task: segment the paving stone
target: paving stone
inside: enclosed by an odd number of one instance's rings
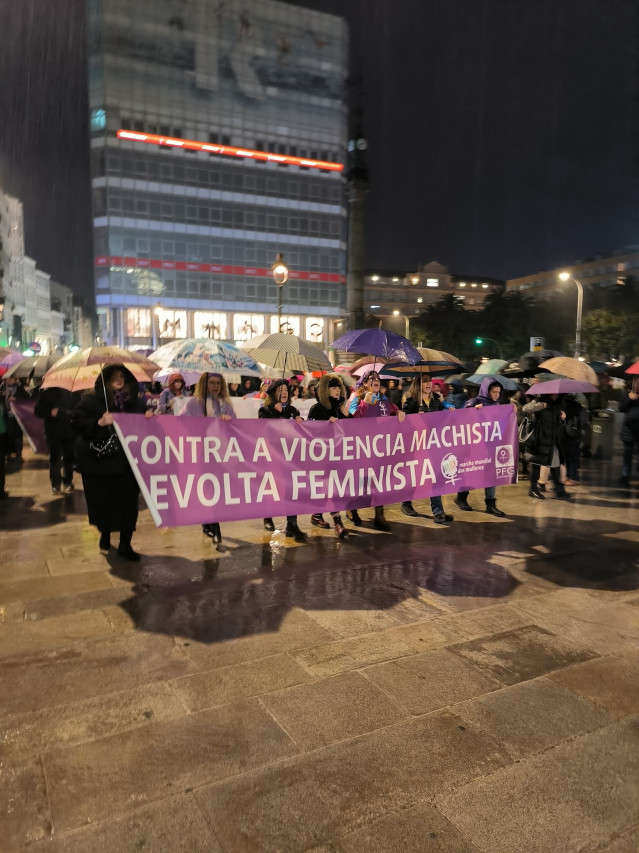
[[[421,803],[366,825],[344,837],[337,838],[332,842],[336,853],[399,853],[476,853],[480,852],[436,808],[426,803]]]
[[[186,712],[168,684],[160,682],[124,691],[120,691],[103,696],[93,697],[78,702],[37,711],[11,715],[3,719],[0,746],[4,755],[17,758],[66,746],[71,746],[156,722],[181,717]]]
[[[374,733],[317,750],[240,778],[199,789],[195,795],[207,818],[214,826],[223,847],[229,851],[254,850],[278,852],[302,851],[357,829],[361,826],[473,778],[489,773],[509,760],[505,752],[489,738],[462,722],[461,718],[449,712],[440,712],[387,727],[382,738]]]
[[[388,610],[376,609],[369,603],[353,595],[328,596],[313,602],[313,608],[306,611],[307,615],[321,626],[332,632],[336,637],[343,638],[362,635],[396,626],[403,621],[396,618],[394,610]]]
[[[547,853],[554,850],[564,853],[598,849],[615,834],[636,824],[639,795],[636,782],[639,772],[639,733],[629,720],[584,735],[531,758],[526,759],[436,798],[437,807],[485,853]]]
[[[617,837],[608,845],[600,849],[600,853],[636,853],[639,848],[639,827],[635,827],[629,831]]]
[[[156,724],[62,750],[50,751],[44,759],[54,825],[64,831],[128,811],[151,800],[184,792],[210,781],[222,779],[292,754],[296,751],[292,741],[254,699],[178,719]]]
[[[172,681],[171,685],[189,711],[197,711],[282,689],[308,681],[310,677],[306,671],[288,655],[280,654],[226,667],[222,667],[203,673],[196,674]]]
[[[28,602],[32,600],[39,600],[45,597],[63,597],[79,592],[109,588],[112,585],[108,574],[102,571],[57,577],[44,576],[32,579],[19,580],[4,582],[4,568],[0,574],[0,605],[16,601]]]
[[[397,637],[385,632],[381,634],[372,634],[367,636],[316,646],[308,650],[297,653],[295,657],[311,674],[317,677],[328,676],[355,669],[381,661],[414,654],[414,649]]]
[[[72,832],[54,836],[27,848],[34,853],[134,853],[194,853],[199,850],[208,853],[222,853],[222,848],[190,794],[165,799],[157,803],[140,808],[131,814]]]
[[[362,674],[413,714],[423,714],[455,703],[462,700],[501,688],[502,684],[445,649],[440,649],[366,668]]]
[[[301,749],[307,751],[392,724],[408,716],[406,712],[358,673],[347,673],[336,677],[262,696],[261,702],[289,734]]]
[[[180,650],[176,648],[172,638],[138,634],[129,637],[115,637],[104,640],[93,640],[61,648],[44,650],[0,658],[0,682],[3,686],[2,702],[0,706],[0,718],[10,714],[27,712],[69,703],[190,673],[194,668]]]
[[[456,627],[454,621],[449,621],[449,617],[442,617],[435,620],[412,624],[390,629],[386,633],[390,639],[397,638],[417,652],[422,652],[429,649],[441,648],[451,643],[466,639]],[[455,615],[451,620],[457,620]]]
[[[51,830],[51,821],[44,774],[40,758],[33,758],[21,763],[15,763],[3,757],[0,767],[0,849],[4,850],[7,842],[27,843],[48,836]]]
[[[616,654],[570,667],[566,669],[552,674],[551,678],[576,693],[603,707],[611,714],[617,717],[622,717],[639,712],[639,650],[633,649],[620,654]]]
[[[24,617],[26,621],[38,620],[70,614],[77,614],[87,611],[98,610],[103,611],[108,607],[121,605],[130,596],[120,588],[107,587],[99,589],[80,592],[66,596],[46,597],[29,601],[24,608]]]
[[[13,625],[4,624],[0,625],[0,653],[2,657],[37,649],[59,646],[64,646],[79,640],[112,636],[113,630],[106,616],[98,611],[85,611],[80,613],[68,614],[35,621],[29,620]]]
[[[621,631],[592,622],[584,621],[580,618],[556,612],[543,613],[543,607],[540,613],[532,615],[521,609],[524,618],[575,644],[591,649],[599,654],[606,654],[624,649],[636,643],[634,637],[628,636],[628,632]],[[520,605],[514,605],[513,609],[521,610]]]
[[[486,731],[498,741],[506,745],[513,755],[518,758],[541,751],[574,736],[610,723],[612,718],[600,708],[578,697],[573,693],[544,678],[515,685],[456,705],[455,712],[474,725]]]
[[[596,653],[590,650],[576,645],[537,626],[528,626],[522,628],[489,637],[449,646],[450,650],[480,669],[498,679],[505,684],[513,684],[519,681],[524,681],[567,666],[573,663],[596,657]]]
[[[495,604],[497,605],[483,607],[477,610],[468,610],[452,615],[445,616],[436,622],[436,627],[445,625],[451,632],[455,632],[460,639],[473,639],[503,632],[531,624],[531,618],[518,610],[515,606],[508,604]]]

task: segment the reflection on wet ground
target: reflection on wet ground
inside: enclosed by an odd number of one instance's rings
[[[49,495],[46,463],[28,458],[8,479],[11,498],[0,507],[0,678],[5,698],[0,719],[11,784],[0,797],[8,838],[19,848],[73,851],[144,849],[271,850],[420,850],[432,831],[449,850],[554,850],[580,850],[581,817],[594,799],[606,805],[608,818],[586,820],[588,834],[604,843],[631,832],[632,756],[639,754],[625,719],[639,708],[630,686],[639,674],[639,488],[617,489],[615,463],[586,462],[574,503],[528,499],[526,482],[498,490],[498,501],[508,518],[496,519],[483,512],[483,492],[471,493],[472,513],[461,513],[444,497],[456,520],[446,528],[433,523],[427,501],[415,503],[422,516],[411,520],[388,507],[391,535],[372,529],[372,510],[361,511],[365,522],[343,541],[299,518],[309,543],[295,544],[283,534],[283,518],[269,534],[258,520],[222,525],[227,551],[219,554],[198,527],[157,531],[144,510],[133,543],[144,556],[138,564],[98,554],[97,533],[87,525],[82,491],[63,496]],[[512,802],[509,810],[495,811],[492,804],[503,788]],[[565,797],[565,808],[553,811],[558,797]],[[531,817],[529,797],[540,804]]]

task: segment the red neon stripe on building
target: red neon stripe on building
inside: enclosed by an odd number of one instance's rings
[[[343,164],[320,160],[283,155],[248,149],[202,142],[193,140],[173,138],[159,135],[136,132],[121,129],[117,131],[117,138],[124,140],[172,147],[176,147],[228,156],[237,157],[265,162],[272,162],[338,172],[343,171]]]
[[[172,261],[153,259],[143,259],[119,256],[96,256],[94,266],[103,268],[112,266],[142,269],[172,269],[182,271],[194,271],[204,273],[215,273],[225,275],[244,275],[256,277],[272,277],[272,270],[268,268],[262,268],[177,261]],[[338,274],[291,270],[289,270],[289,279],[302,280],[315,280],[325,282],[345,283],[345,277]]]

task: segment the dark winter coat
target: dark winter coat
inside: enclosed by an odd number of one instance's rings
[[[67,441],[75,438],[75,433],[71,425],[71,417],[75,403],[72,393],[64,389],[51,387],[41,390],[33,413],[44,421],[45,434],[48,442],[53,438],[62,441]],[[58,409],[57,415],[53,416],[52,409]]]
[[[463,388],[463,384],[459,379],[454,379],[449,384],[452,388],[446,398],[446,402],[453,404],[456,409],[463,408],[468,398]]]
[[[76,407],[71,418],[72,426],[78,436],[76,444],[76,460],[81,473],[88,512],[89,522],[103,532],[135,530],[137,520],[139,488],[121,446],[115,456],[96,460],[90,448],[91,441],[102,443],[111,435],[111,428],[98,426],[97,422],[107,409],[102,374],[96,381],[93,391],[85,393]],[[114,364],[103,368],[104,380],[106,384],[114,370],[121,369],[125,376],[128,399],[118,407],[113,399],[109,404],[109,411],[144,414],[146,407],[139,397],[139,386],[132,374],[121,365]]]
[[[588,414],[585,408],[573,398],[568,396],[563,399],[563,410],[567,416],[563,424],[563,439],[562,444],[566,449],[578,447],[589,426]]]
[[[431,394],[430,402],[427,404],[422,402],[421,409],[418,400],[411,396],[405,398],[401,409],[407,414],[414,414],[420,412],[437,412],[446,409],[436,394]]]
[[[327,421],[332,417],[339,419],[349,418],[350,414],[344,415],[341,409],[341,407],[347,398],[346,390],[341,378],[333,374],[325,374],[320,380],[317,387],[317,396],[318,402],[313,405],[309,411],[308,416],[308,420],[320,420]],[[332,398],[329,394],[329,381],[339,379],[341,390],[339,399]]]
[[[288,403],[281,413],[272,405],[264,404],[258,411],[258,417],[274,419],[278,418],[283,419],[294,419],[301,416],[299,410]]]
[[[561,420],[562,404],[560,399],[553,400],[549,397],[532,400],[523,407],[523,413],[528,414],[534,414],[535,420],[537,424],[534,445],[528,448],[527,461],[549,467],[552,463],[555,447],[558,451],[560,462],[563,463],[565,458],[564,447],[564,428]],[[547,407],[542,407],[545,402]]]
[[[624,413],[625,416],[623,420],[620,436],[623,442],[632,442],[639,441],[639,399],[635,400],[630,399],[628,392],[626,391],[619,402],[619,412]]]

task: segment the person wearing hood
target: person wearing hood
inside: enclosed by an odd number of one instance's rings
[[[403,402],[403,412],[410,415],[422,412],[436,412],[444,410],[443,396],[442,389],[435,391],[435,383],[430,374],[423,372],[414,378],[410,386],[409,391]],[[445,512],[441,496],[431,496],[430,501],[434,521],[439,524],[444,524],[453,520],[453,516]],[[419,513],[414,508],[411,501],[404,501],[401,505],[401,513],[411,517],[418,517]]]
[[[144,414],[148,417],[154,416],[139,398],[139,386],[133,374],[122,364],[111,364],[104,367],[96,380],[93,391],[85,391],[71,415],[71,425],[78,437],[76,443],[76,463],[81,475],[88,511],[89,523],[97,527],[100,533],[99,547],[102,552],[108,552],[111,545],[110,537],[112,532],[120,531],[118,554],[125,559],[135,561],[141,557],[131,546],[132,536],[137,524],[139,487],[123,450],[113,430],[113,413]],[[112,448],[108,451],[100,450],[108,443]]]
[[[188,391],[186,387],[184,378],[180,372],[176,371],[169,375],[166,388],[162,390],[158,401],[157,410],[158,414],[178,415],[186,403],[189,396]]]
[[[193,416],[217,418],[224,421],[228,421],[235,418],[235,413],[231,403],[230,397],[225,379],[221,374],[213,372],[206,372],[201,374],[195,389],[194,396],[187,399],[184,405],[176,414],[180,417],[189,417]],[[224,551],[225,547],[222,543],[221,527],[219,523],[202,524],[202,532],[216,542],[218,551]]]
[[[334,422],[341,419],[345,419],[350,417],[348,410],[347,393],[342,379],[336,374],[329,373],[320,378],[317,388],[317,402],[311,408],[308,414],[308,420],[316,420]],[[330,512],[333,521],[336,534],[339,539],[347,538],[347,532],[343,525],[339,512]],[[325,522],[321,513],[317,513],[311,516],[311,523],[321,528],[328,529],[330,525]]]
[[[634,379],[631,389],[624,393],[619,402],[619,411],[624,414],[620,437],[623,443],[623,452],[622,473],[619,483],[623,486],[629,486],[632,473],[632,466],[633,456],[639,453],[639,379]]]
[[[374,369],[366,372],[357,383],[355,396],[349,401],[349,412],[356,418],[380,417],[389,416],[397,416],[399,423],[403,422],[405,413],[389,400],[381,391],[381,385],[379,373]],[[384,505],[374,507],[375,513],[373,525],[376,529],[390,532],[391,528],[385,518]],[[358,525],[362,523],[357,510],[351,510],[350,517],[354,524]]]
[[[299,423],[303,420],[298,409],[289,403],[289,384],[287,379],[279,379],[269,384],[266,390],[266,400],[264,404],[258,411],[258,418],[275,419],[292,419]],[[307,541],[307,535],[298,527],[296,515],[288,515],[285,535],[301,543]],[[264,526],[266,530],[271,531],[275,530],[273,518],[264,518]]]
[[[71,392],[62,388],[50,387],[40,392],[34,411],[35,416],[43,419],[45,436],[49,453],[49,473],[52,493],[57,495],[61,492],[70,493],[74,491],[73,476],[75,457],[75,434],[71,426],[70,420],[74,402]]]
[[[542,500],[546,498],[538,486],[541,466],[548,466],[554,485],[556,499],[569,501],[573,498],[566,492],[565,486],[561,479],[561,466],[565,464],[565,452],[564,448],[566,415],[563,409],[561,399],[556,393],[547,395],[540,395],[523,406],[522,411],[526,414],[533,414],[537,425],[532,446],[528,452],[531,465],[529,496]]]
[[[466,402],[464,408],[481,408],[501,404],[502,387],[498,380],[491,376],[487,376],[482,379],[478,395],[474,398]],[[496,486],[485,487],[485,501],[487,513],[500,518],[505,517],[505,513],[496,507]],[[462,511],[473,511],[468,501],[469,491],[462,491],[457,493],[454,502]]]
[[[463,383],[458,379],[453,379],[448,382],[448,393],[444,401],[456,409],[463,408],[468,398],[467,394],[464,391]]]

